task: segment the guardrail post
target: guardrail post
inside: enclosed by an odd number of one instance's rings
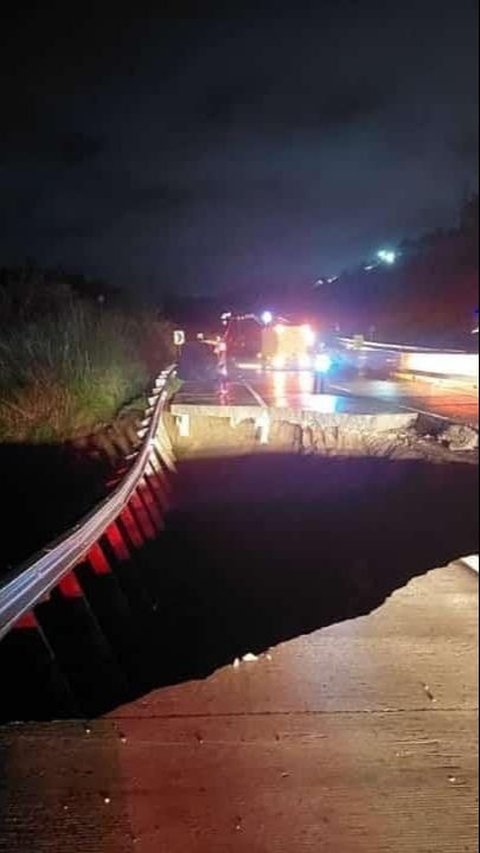
[[[132,513],[136,518],[146,540],[154,540],[157,534],[151,517],[142,499],[138,485],[130,498],[130,506]]]
[[[100,543],[96,543],[90,550],[85,561],[77,566],[75,570],[87,600],[103,633],[127,677],[131,687],[136,689],[147,686],[149,682],[145,660],[141,624],[135,617],[130,603],[125,595],[117,578],[110,567],[106,553]]]
[[[136,516],[132,511],[131,507],[127,504],[117,518],[117,524],[134,550],[138,550],[142,548],[146,542],[146,538]]]
[[[124,509],[117,521],[119,527],[127,535],[133,546],[133,559],[138,566],[142,581],[149,598],[151,612],[156,611],[157,605],[157,567],[153,566],[147,548],[148,540],[144,534],[139,522],[138,515],[134,512],[132,507],[128,505]],[[151,538],[150,542],[157,537],[155,533]]]
[[[67,678],[82,713],[86,716],[97,715],[125,701],[129,695],[126,679],[85,597],[75,574],[71,571],[51,593],[48,601],[37,605],[36,615],[60,668]]]
[[[173,451],[169,437],[166,434],[165,427],[161,424],[154,439],[153,445],[156,450],[161,461],[170,471],[175,472],[176,468],[173,458]]]
[[[159,505],[158,498],[153,485],[148,475],[145,475],[139,486],[139,493],[142,500],[148,511],[156,529],[157,534],[164,530],[163,514]]]
[[[44,720],[78,716],[79,710],[69,685],[60,668],[50,645],[32,610],[20,619],[0,644],[0,676],[2,684],[2,697],[0,703],[0,723],[15,720]]]
[[[130,602],[133,609],[141,620],[152,617],[153,601],[148,593],[146,584],[142,582],[142,577],[135,564],[137,553],[134,548],[130,551],[125,541],[125,535],[121,529],[120,523],[114,522],[107,530],[101,541],[104,550],[124,592]]]
[[[165,512],[168,508],[169,504],[168,495],[168,486],[160,468],[156,468],[151,459],[146,470],[146,478],[149,483],[162,512]]]

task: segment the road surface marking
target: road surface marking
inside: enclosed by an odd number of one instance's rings
[[[244,381],[243,384],[244,386],[253,397],[258,404],[263,408],[268,408],[268,405],[258,392],[248,383]]]

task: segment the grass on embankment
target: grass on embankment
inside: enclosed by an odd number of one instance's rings
[[[113,419],[122,407],[145,392],[152,377],[169,359],[170,330],[167,323],[153,320],[145,315],[131,315],[78,300],[73,300],[59,310],[0,331],[0,442],[60,442],[84,434]]]

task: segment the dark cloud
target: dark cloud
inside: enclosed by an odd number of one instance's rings
[[[12,16],[0,56],[2,111],[0,146],[0,260],[34,254],[39,260],[80,266],[116,280],[156,278],[184,290],[241,287],[254,280],[279,284],[334,271],[359,259],[382,242],[400,240],[418,230],[453,221],[466,186],[476,185],[476,11],[470,0],[394,4],[338,1],[303,8],[298,4],[279,3],[276,12],[246,5],[223,12],[214,4],[183,4],[109,14],[103,9],[63,5]]]
[[[27,163],[33,163],[39,165],[43,162],[59,166],[73,166],[93,161],[106,147],[105,139],[80,131],[57,130],[53,127],[41,126],[32,120],[28,126],[24,121],[23,125],[11,125],[0,141],[0,154],[4,164]]]
[[[105,144],[101,138],[86,134],[82,132],[71,132],[64,135],[58,142],[59,159],[69,165],[77,165],[81,163],[89,162],[97,157],[100,152],[105,149]]]

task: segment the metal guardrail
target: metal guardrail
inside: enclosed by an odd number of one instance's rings
[[[107,529],[111,523],[115,521],[127,504],[144,476],[152,455],[160,420],[163,413],[168,394],[168,383],[176,371],[173,365],[160,374],[149,398],[150,407],[148,416],[143,422],[139,437],[143,437],[143,444],[126,476],[110,495],[98,504],[71,529],[57,540],[0,580],[0,639],[4,636],[16,622],[53,588],[74,566],[78,564]],[[163,454],[167,465],[172,466],[171,460]]]
[[[361,343],[353,337],[338,337],[337,339],[343,346],[355,348],[357,344],[359,349],[372,349],[404,353],[424,352],[427,353],[462,353],[465,351],[456,349],[442,350],[437,348],[397,344],[382,342],[363,340]]]
[[[367,359],[371,357],[395,361],[397,374],[408,374],[415,377],[454,380],[463,384],[467,383],[474,387],[478,387],[478,355],[460,350],[443,350],[424,347],[376,342],[355,338],[338,337],[337,342],[346,349],[353,351]]]

